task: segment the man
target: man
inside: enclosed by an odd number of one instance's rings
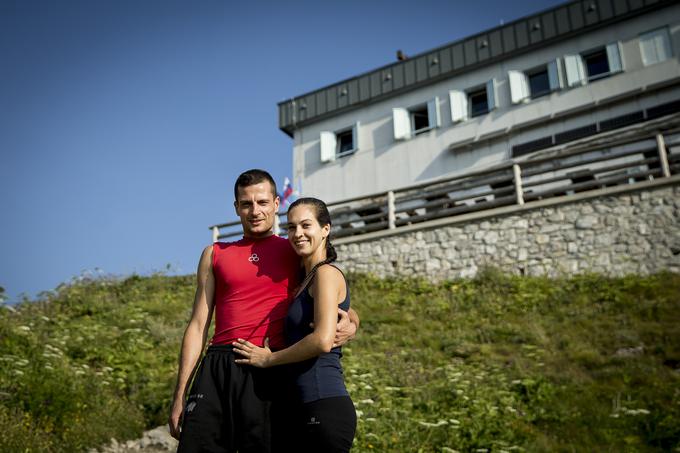
[[[230,243],[219,243],[206,247],[201,256],[197,273],[197,286],[192,315],[183,337],[177,382],[169,422],[171,435],[180,440],[178,452],[218,451],[229,452],[271,452],[271,399],[276,396],[278,379],[276,369],[264,370],[235,364],[231,343],[240,337],[262,346],[267,337],[271,348],[284,348],[283,325],[291,293],[295,292],[299,279],[299,259],[286,240],[273,235],[274,220],[280,204],[275,184],[268,172],[250,169],[239,176],[234,187],[235,200],[234,205],[241,222],[244,236],[242,240]],[[341,311],[335,343],[342,344],[352,337],[360,320],[352,310],[349,315]],[[200,366],[195,368],[205,345],[213,312],[215,316],[215,334]],[[196,375],[189,397],[185,399],[187,387],[195,371]]]

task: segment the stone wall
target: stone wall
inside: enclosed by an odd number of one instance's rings
[[[510,273],[532,275],[553,275],[595,272],[611,275],[646,274],[665,269],[680,273],[680,181],[674,177],[665,184],[638,183],[634,189],[617,190],[603,189],[597,193],[582,194],[525,205],[491,211],[486,215],[466,220],[464,216],[429,224],[413,225],[402,233],[397,230],[338,241],[339,264],[349,271],[371,273],[380,277],[393,276],[422,276],[434,281],[452,278],[474,276],[481,266],[492,265]]]

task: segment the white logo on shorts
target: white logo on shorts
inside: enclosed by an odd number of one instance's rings
[[[197,403],[198,402],[193,401],[186,405],[186,411],[187,413],[192,412],[195,407],[196,407]]]
[[[257,254],[255,253],[253,253],[248,259],[249,262],[258,262],[259,260],[259,258]]]

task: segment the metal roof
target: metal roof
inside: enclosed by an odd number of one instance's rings
[[[354,77],[279,103],[279,128],[292,137],[296,128],[381,100],[413,90],[536,49],[577,34],[589,31],[676,3],[678,0],[575,0],[482,32],[412,57],[406,60],[393,63]]]

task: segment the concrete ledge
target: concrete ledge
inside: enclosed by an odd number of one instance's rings
[[[573,203],[603,197],[649,190],[666,186],[680,185],[680,175],[672,175],[671,177],[600,189],[565,196],[533,201],[522,205],[513,205],[433,220],[400,227],[393,229],[387,229],[355,236],[346,237],[333,240],[334,245],[348,244],[368,241],[416,231],[434,229],[441,227],[501,216],[516,214],[548,207]]]

